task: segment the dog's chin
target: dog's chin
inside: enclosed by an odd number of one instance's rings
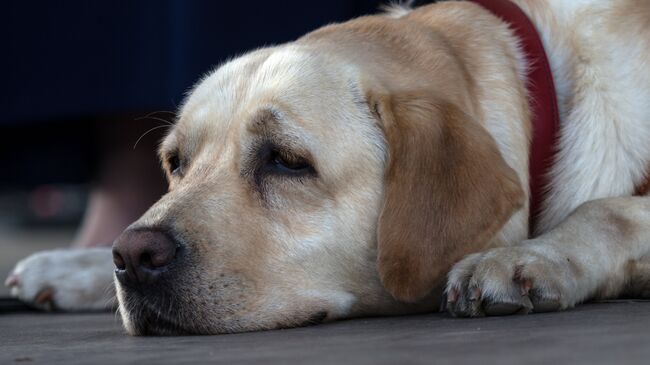
[[[125,326],[129,334],[135,336],[171,336],[194,335],[212,335],[253,331],[278,329],[311,326],[319,324],[325,321],[326,313],[319,312],[298,323],[287,324],[283,325],[279,324],[277,326],[266,328],[256,328],[246,329],[242,328],[238,330],[214,329],[214,330],[195,328],[188,328],[181,325],[175,321],[160,316],[153,311],[143,310],[137,316],[129,316],[127,321],[125,316]]]
[[[144,292],[127,286],[118,287],[119,311],[125,328],[128,334],[135,336],[169,336],[192,335],[211,335],[249,331],[261,328],[248,329],[235,319],[223,323],[223,316],[211,312],[210,308],[196,308],[192,304],[184,302],[166,291],[160,289],[154,294],[149,291]]]
[[[163,336],[205,334],[205,330],[191,324],[195,323],[192,313],[185,313],[181,308],[187,307],[178,302],[178,299],[167,291],[157,287],[154,294],[149,290],[143,290],[141,287],[117,284],[118,308],[126,331],[131,335],[138,336],[151,336],[156,335]]]
[[[212,335],[243,332],[265,330],[310,326],[329,321],[327,312],[323,311],[316,312],[306,318],[298,319],[284,323],[276,323],[264,326],[259,324],[248,328],[240,323],[234,323],[229,325],[215,326],[208,318],[202,321],[190,320],[186,319],[182,320],[183,316],[177,315],[173,317],[157,308],[144,303],[134,306],[132,300],[131,305],[128,309],[124,306],[120,304],[119,310],[121,314],[126,331],[131,335],[136,336],[170,336],[193,335]]]
[[[175,321],[160,316],[154,311],[144,309],[139,312],[137,316],[130,315],[126,328],[128,333],[135,336],[171,336],[184,335],[201,334],[189,330],[180,325]]]
[[[298,327],[317,324],[334,319],[329,310],[320,299],[315,301],[308,308],[296,306],[296,310],[275,311],[267,307],[249,306],[245,300],[237,301],[227,300],[229,293],[221,293],[212,297],[205,296],[207,291],[201,289],[204,285],[189,282],[188,277],[197,278],[190,274],[176,272],[173,280],[167,277],[162,277],[155,283],[146,285],[134,284],[123,277],[116,276],[115,281],[120,313],[127,333],[136,336],[209,335]],[[292,296],[292,302],[286,306],[290,307],[298,303],[306,303],[308,299],[301,301]],[[241,290],[236,290],[233,295],[240,295]],[[204,279],[209,283],[214,280]]]
[[[219,319],[206,313],[199,313],[188,308],[187,304],[175,303],[169,296],[165,302],[144,296],[140,293],[127,291],[118,288],[119,309],[125,329],[132,336],[169,336],[192,335],[211,335],[299,327],[315,325],[332,320],[324,310],[316,311],[310,314],[304,313],[298,318],[289,319],[285,318],[280,322],[260,320],[266,316],[260,316],[259,321],[244,321],[243,318],[235,319],[228,315],[232,320],[222,323]]]
[[[121,315],[124,325],[128,333],[135,336],[151,336],[155,335],[162,336],[185,335],[199,334],[199,332],[189,328],[180,320],[181,316],[174,313],[171,305],[165,310],[145,299],[122,293],[124,300],[120,299],[119,311]]]

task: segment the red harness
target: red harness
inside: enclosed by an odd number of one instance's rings
[[[515,4],[508,0],[468,0],[482,6],[509,24],[519,39],[529,67],[527,87],[532,123],[532,137],[529,166],[530,207],[529,231],[532,235],[539,214],[546,189],[549,183],[548,172],[554,161],[554,150],[559,128],[559,117],[554,83],[549,63],[537,30],[525,13]],[[650,171],[645,181],[636,188],[635,195],[646,195],[650,190]]]
[[[549,184],[548,177],[548,172],[554,161],[554,150],[559,128],[559,116],[554,83],[549,63],[542,43],[537,30],[525,13],[515,4],[508,0],[469,0],[482,6],[509,24],[520,41],[521,48],[528,62],[527,87],[532,126],[532,137],[529,166],[530,202],[530,210],[529,229],[532,235],[540,211],[546,188]]]

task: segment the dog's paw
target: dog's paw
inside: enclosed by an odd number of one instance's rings
[[[110,309],[114,304],[113,269],[112,256],[110,248],[96,248],[94,249],[77,249],[44,251],[36,253],[18,262],[4,284],[10,288],[11,295],[36,308],[46,310],[79,311],[93,311]]]
[[[443,304],[451,315],[458,317],[472,317],[490,315],[526,314],[532,312],[545,312],[563,310],[576,304],[571,295],[576,285],[570,262],[565,258],[551,257],[537,247],[527,246],[498,248],[470,255],[455,265],[450,272],[445,293],[447,298]]]

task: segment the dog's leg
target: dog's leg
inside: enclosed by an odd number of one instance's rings
[[[603,199],[585,203],[555,229],[537,238],[525,241],[514,247],[502,247],[471,255],[456,264],[450,272],[446,292],[446,306],[449,312],[456,316],[502,315],[518,313],[542,312],[566,309],[586,300],[616,297],[623,294],[647,296],[650,292],[650,208],[650,197],[627,197]]]
[[[11,295],[32,306],[43,310],[91,311],[108,310],[115,306],[115,291],[113,283],[113,265],[111,247],[87,249],[69,249],[42,251],[32,255],[20,261],[7,279],[5,284],[11,288]]]

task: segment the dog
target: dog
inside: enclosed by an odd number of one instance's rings
[[[213,334],[291,327],[351,317],[431,312],[442,308],[456,317],[470,317],[565,310],[587,300],[625,296],[647,297],[650,293],[650,196],[634,194],[647,180],[650,156],[650,3],[643,0],[512,0],[534,24],[543,43],[553,76],[560,124],[543,200],[532,234],[529,230],[531,207],[529,161],[533,124],[527,76],[531,68],[513,28],[499,16],[472,1],[444,1],[417,8],[396,7],[385,13],[325,26],[291,43],[259,49],[223,64],[196,85],[180,108],[178,120],[161,145],[160,156],[169,181],[169,192],[118,238],[111,249],[44,251],[19,262],[7,283],[16,297],[37,307],[70,311],[110,309],[116,299],[127,332],[134,335],[163,334]]]

